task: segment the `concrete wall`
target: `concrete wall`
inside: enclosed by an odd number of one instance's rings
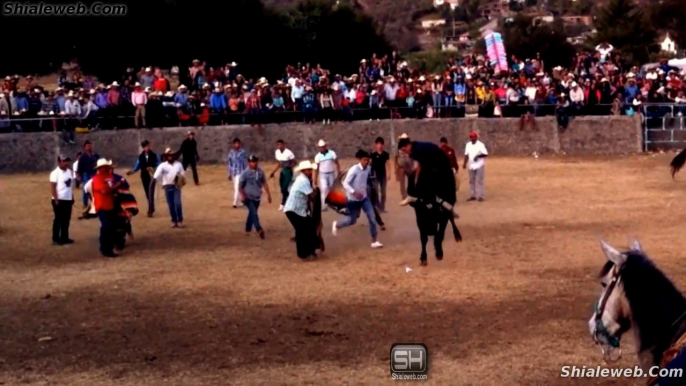
[[[573,155],[590,155],[635,153],[642,151],[642,132],[640,118],[613,116],[609,117],[581,117],[574,119],[565,131],[560,132],[553,117],[538,118],[535,131],[528,127],[520,131],[518,119],[482,119],[472,118],[441,120],[394,120],[341,123],[328,126],[296,124],[264,125],[262,135],[249,126],[209,127],[195,130],[202,162],[224,163],[233,137],[239,137],[250,152],[264,159],[272,159],[276,139],[283,139],[299,158],[313,157],[317,150],[315,145],[319,139],[324,138],[341,157],[352,157],[359,147],[370,148],[377,136],[385,137],[388,147],[395,146],[395,138],[406,132],[413,139],[437,142],[444,135],[460,153],[471,130],[479,132],[492,155],[528,155],[535,151],[539,153],[555,153],[562,152]],[[14,172],[47,170],[54,167],[57,154],[64,153],[73,157],[81,146],[64,144],[57,133],[14,133],[0,135],[1,165],[6,164],[5,171]],[[88,138],[93,142],[96,150],[101,156],[112,159],[121,166],[132,165],[139,150],[139,144],[144,139],[151,141],[154,150],[160,153],[167,147],[178,148],[188,129],[184,128],[165,128],[167,129],[103,131],[76,135],[78,145]]]

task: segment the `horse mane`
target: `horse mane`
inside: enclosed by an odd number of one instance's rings
[[[674,180],[676,172],[679,172],[686,162],[686,149],[684,149],[678,154],[674,157],[670,164],[671,174]]]
[[[634,325],[637,329],[640,342],[639,351],[651,350],[655,359],[659,363],[663,353],[671,344],[674,339],[680,335],[684,323],[676,323],[686,310],[686,300],[676,287],[654,264],[644,253],[636,251],[629,251],[621,273],[625,294],[630,306]],[[612,267],[613,263],[609,262],[603,268],[602,274],[607,274]]]

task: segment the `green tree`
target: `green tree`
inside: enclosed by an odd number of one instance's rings
[[[545,24],[534,26],[530,17],[520,15],[515,18],[513,22],[505,25],[502,32],[504,45],[508,56],[514,55],[518,58],[522,60],[535,57],[536,53],[540,54],[548,69],[558,65],[565,66],[569,66],[575,54],[575,49],[567,40],[562,23],[558,19],[550,25]]]
[[[651,6],[649,10],[650,18],[654,23],[662,29],[669,32],[670,36],[676,43],[679,48],[686,48],[686,29],[683,24],[686,19],[686,1],[682,0],[665,0]]]
[[[638,65],[648,62],[650,54],[660,50],[656,42],[656,31],[652,22],[649,18],[645,8],[639,7],[634,0],[610,0],[606,6],[598,9],[595,22],[597,33],[594,40],[595,43],[608,42],[614,46],[629,62]]]

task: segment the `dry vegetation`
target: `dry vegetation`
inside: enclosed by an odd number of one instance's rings
[[[387,246],[381,251],[370,251],[365,224],[341,231],[337,239],[326,233],[328,251],[318,262],[302,263],[295,256],[290,225],[274,204],[261,207],[261,217],[268,234],[265,241],[244,234],[245,211],[229,206],[233,190],[222,166],[200,168],[202,185],[185,187],[183,194],[186,229],[171,230],[163,197],[159,197],[156,218],[136,217],[134,224],[135,238],[120,259],[106,260],[97,254],[98,220],[73,221],[72,235],[78,243],[67,247],[51,247],[47,174],[1,176],[0,287],[0,385],[189,385],[394,384],[389,375],[389,347],[395,342],[424,342],[430,350],[429,384],[472,385],[607,385],[608,379],[559,379],[562,365],[602,366],[600,352],[591,342],[586,323],[600,289],[593,279],[604,261],[596,240],[601,236],[620,246],[630,234],[639,236],[646,250],[681,288],[686,287],[686,268],[681,262],[686,243],[683,236],[685,176],[675,183],[667,174],[668,156],[638,156],[612,159],[530,158],[490,158],[487,167],[487,202],[465,203],[464,181],[460,195],[460,224],[465,243],[447,242],[445,261],[430,259],[428,268],[418,267],[419,241],[411,210],[397,207],[397,184],[390,183],[392,213],[385,216],[390,228],[379,237]],[[632,367],[637,363],[630,337],[624,358],[616,367]],[[642,385],[643,381],[620,379],[614,385]],[[142,197],[139,179],[133,176],[133,191]],[[335,214],[325,213],[327,228]]]

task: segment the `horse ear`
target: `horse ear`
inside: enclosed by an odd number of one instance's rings
[[[638,240],[639,239],[633,238],[630,243],[631,250],[639,252],[643,252],[642,246]]]
[[[603,251],[608,259],[609,260],[614,263],[617,267],[621,267],[625,263],[626,259],[626,255],[625,255],[614,248],[607,243],[601,239],[600,243]]]

